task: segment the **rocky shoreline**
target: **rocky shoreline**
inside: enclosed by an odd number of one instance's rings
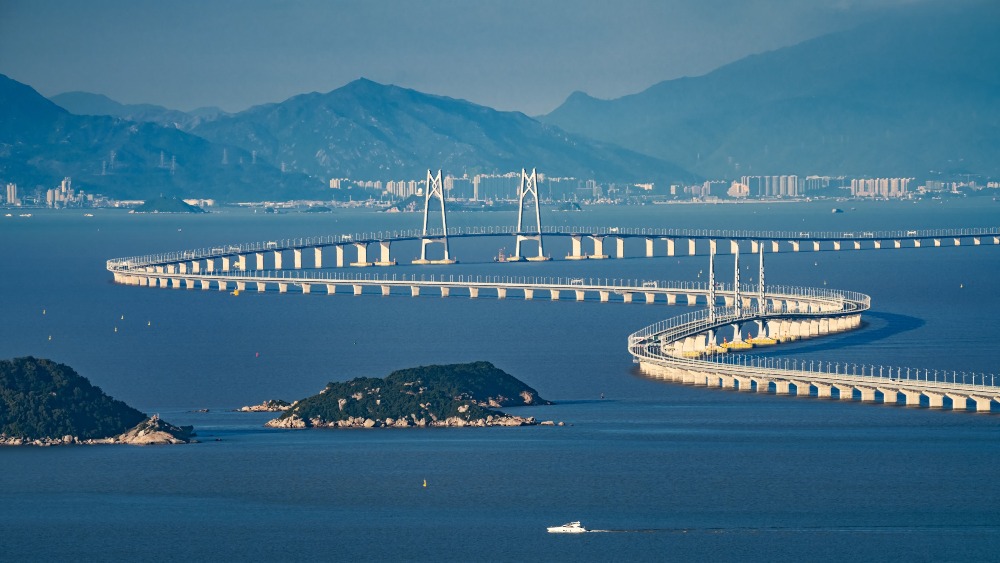
[[[270,428],[301,429],[308,428],[416,428],[439,427],[455,428],[468,427],[491,427],[496,426],[511,427],[541,425],[548,426],[563,426],[564,422],[545,421],[539,422],[533,417],[523,417],[511,415],[490,415],[484,418],[467,420],[456,416],[443,419],[436,419],[418,418],[413,415],[407,417],[397,418],[376,419],[361,417],[351,417],[339,420],[327,421],[317,418],[306,420],[294,414],[290,417],[272,419],[264,425]]]
[[[161,420],[156,414],[135,427],[119,435],[107,438],[85,439],[69,435],[58,438],[47,437],[35,439],[12,436],[0,435],[0,446],[35,446],[46,447],[64,445],[90,445],[113,444],[138,445],[162,445],[196,443],[191,427],[178,427]]]
[[[271,400],[267,400],[258,405],[254,405],[244,406],[235,410],[238,412],[283,412],[294,406],[294,403],[289,403],[279,399],[275,399]]]

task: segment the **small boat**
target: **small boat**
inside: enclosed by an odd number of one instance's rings
[[[95,216],[91,213],[86,213],[85,212],[84,217],[92,217]]]
[[[574,521],[558,526],[548,527],[547,529],[548,533],[584,533],[588,531],[587,529],[583,527],[579,521]]]

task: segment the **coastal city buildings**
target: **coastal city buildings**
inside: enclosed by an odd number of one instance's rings
[[[875,179],[852,179],[850,188],[852,196],[863,198],[867,197],[878,198],[897,198],[905,196],[909,190],[909,185],[913,179],[911,178],[877,178]]]

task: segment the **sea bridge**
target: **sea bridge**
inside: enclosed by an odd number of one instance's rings
[[[422,230],[386,231],[234,244],[108,260],[106,265],[116,283],[135,286],[185,289],[298,293],[409,295],[415,297],[432,292],[444,297],[455,296],[612,302],[703,305],[707,308],[669,319],[637,331],[628,337],[628,348],[643,374],[682,383],[757,392],[858,400],[886,404],[920,405],[987,412],[1000,402],[1000,391],[995,376],[880,366],[840,367],[842,363],[763,358],[737,352],[860,328],[862,313],[870,308],[870,298],[860,293],[828,289],[765,285],[764,252],[919,248],[986,244],[1000,245],[1000,228],[844,232],[693,230],[604,227],[571,228],[541,226],[534,176],[522,171],[517,227],[448,228],[440,179],[428,173]],[[654,257],[656,241],[666,242],[664,256],[678,256],[686,241],[686,255],[696,255],[702,244],[710,257],[708,282],[595,278],[376,273],[353,271],[349,267],[392,266],[391,244],[402,241],[420,241],[421,255],[413,264],[455,264],[448,245],[449,238],[513,237],[516,252],[505,261],[545,261],[543,237],[570,237],[572,245],[566,260],[605,259],[604,240],[613,240],[614,258],[625,257],[625,240],[644,240],[646,257]],[[735,280],[729,285],[714,280],[715,257],[726,241],[735,262]],[[742,246],[759,257],[759,281],[754,287],[740,282],[739,258]],[[434,196],[440,200],[442,228],[428,229],[429,203]],[[524,226],[525,197],[534,196],[535,220],[534,228]],[[441,245],[441,258],[428,257],[428,247]],[[535,243],[536,254],[522,253],[522,243]],[[332,249],[336,258],[328,266],[323,254]],[[369,259],[368,249],[377,244],[378,259]],[[583,241],[590,240],[592,252],[586,254]],[[724,331],[733,338],[717,341]],[[347,261],[350,249],[356,261]]]

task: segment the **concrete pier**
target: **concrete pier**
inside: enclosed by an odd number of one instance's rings
[[[293,249],[293,268],[299,270],[297,269],[302,269],[302,249]]]
[[[367,260],[367,251],[368,243],[357,242],[353,243],[357,251],[357,261],[350,264],[350,266],[357,267],[367,267],[372,266],[372,263]]]
[[[594,253],[589,256],[589,259],[607,259],[608,257],[603,250],[603,243],[604,237],[596,235],[590,235],[590,237],[593,241],[594,247]]]

